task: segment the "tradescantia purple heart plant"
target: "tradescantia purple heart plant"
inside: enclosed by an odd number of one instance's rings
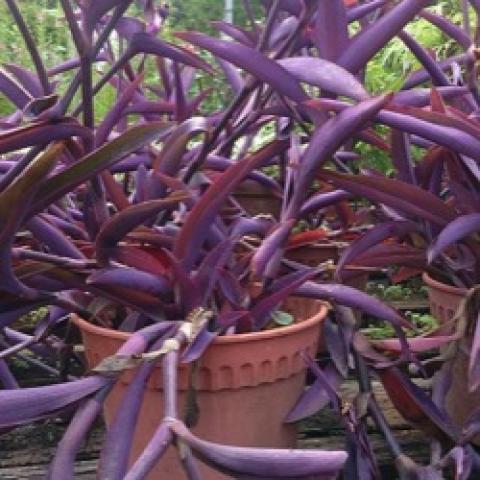
[[[197,459],[234,478],[381,478],[368,437],[366,416],[370,416],[385,438],[404,478],[438,478],[453,465],[458,479],[478,470],[478,456],[470,441],[478,422],[474,416],[464,436],[444,410],[440,384],[433,399],[410,380],[403,367],[410,362],[427,371],[410,348],[403,329],[410,324],[395,310],[355,288],[321,280],[329,265],[314,268],[286,262],[284,256],[292,230],[302,222],[322,219],[326,208],[360,196],[372,201],[378,223],[346,251],[337,267],[338,279],[353,261],[370,266],[398,264],[419,267],[427,262],[469,287],[478,283],[476,237],[470,237],[478,227],[478,166],[476,52],[470,31],[426,10],[430,2],[418,0],[374,1],[346,8],[341,0],[264,1],[265,21],[242,28],[221,21],[214,25],[233,40],[220,39],[196,32],[176,32],[176,42],[165,41],[162,29],[169,9],[152,1],[139,1],[146,17],[141,20],[128,15],[131,0],[61,2],[66,23],[79,56],[47,70],[15,0],[6,0],[32,61],[32,69],[9,64],[0,70],[0,91],[17,110],[1,119],[0,148],[0,323],[3,349],[0,353],[0,425],[6,429],[66,412],[73,416],[48,471],[48,478],[74,478],[74,459],[121,373],[134,368],[134,377],[122,403],[122,415],[110,426],[101,455],[99,479],[145,478],[172,443],[177,447],[187,479],[201,478]],[[177,410],[177,365],[198,361],[219,337],[269,329],[282,302],[292,295],[330,301],[336,313],[325,321],[323,332],[331,359],[323,369],[305,352],[304,359],[316,378],[284,420],[291,424],[331,403],[346,431],[346,451],[261,449],[208,442],[194,435]],[[120,349],[81,379],[64,373],[60,384],[20,389],[8,366],[8,358],[28,348],[49,368],[51,359],[68,354],[71,335],[58,339],[70,312],[107,328],[132,333]],[[409,78],[401,92],[373,97],[362,82],[371,59],[397,35],[424,67]],[[431,439],[435,453],[429,466],[418,466],[402,452],[372,392],[369,381],[379,377],[398,411]],[[127,465],[144,387],[156,361],[163,365],[164,419],[133,465]],[[464,54],[437,62],[404,28],[419,14],[457,42]],[[279,218],[247,215],[233,193],[247,180],[262,184],[283,200]],[[353,308],[391,323],[398,335],[399,355],[388,356],[376,350],[361,333]],[[361,142],[389,153],[400,178],[392,180],[376,172],[355,173],[355,146]],[[197,88],[196,78],[221,72],[231,89],[234,100],[209,112],[201,108],[210,90]],[[17,318],[42,306],[49,309],[29,336],[11,327]],[[343,404],[337,388],[350,373],[357,376],[360,393],[354,405]],[[114,88],[117,98],[99,120],[95,100],[103,88]],[[445,72],[454,61],[463,64],[465,80],[451,80]],[[385,244],[365,256],[366,249],[393,236],[402,244]],[[418,163],[412,159],[410,144],[428,151]],[[375,123],[391,128],[391,142],[372,128]],[[61,72],[69,72],[66,85],[59,84]],[[274,135],[263,135],[266,125],[274,128]],[[429,343],[431,349],[443,344],[440,339]],[[349,24],[358,25],[358,33],[350,33]],[[249,243],[246,237],[258,237],[259,243]],[[209,51],[212,64],[199,51]]]

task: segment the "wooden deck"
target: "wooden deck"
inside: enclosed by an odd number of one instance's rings
[[[21,427],[0,436],[0,480],[43,480],[57,443],[61,437],[66,425],[60,421],[47,421],[32,425]],[[344,448],[344,439],[342,430],[337,418],[327,409],[301,423],[299,431],[299,446],[306,448],[335,449]],[[390,424],[393,428],[396,436],[408,455],[420,463],[426,463],[429,455],[428,441],[421,433],[410,428],[393,408],[379,384],[375,382],[374,387],[375,395],[382,405]],[[100,423],[91,433],[76,462],[76,480],[95,480],[97,464],[103,433],[103,427]],[[371,427],[371,441],[379,462],[383,478],[393,480],[397,478],[392,464],[393,460],[380,435]],[[355,395],[355,386],[353,382],[347,382],[342,389],[342,397],[348,399]]]

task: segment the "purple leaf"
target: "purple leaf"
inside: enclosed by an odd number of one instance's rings
[[[469,357],[468,386],[470,392],[477,390],[480,385],[480,314],[479,312],[477,319],[472,341],[472,345]]]
[[[50,252],[57,255],[77,259],[85,259],[85,255],[80,251],[68,237],[64,235],[60,229],[38,216],[36,216],[27,223],[26,228],[33,234],[35,238],[46,246],[47,246]]]
[[[301,160],[301,167],[296,181],[294,194],[289,206],[287,216],[296,217],[296,212],[300,209],[303,199],[319,169],[351,135],[359,130],[390,100],[390,96],[381,96],[375,98],[369,99],[347,109],[340,114],[329,120],[314,132],[308,147],[304,153]]]
[[[186,198],[185,194],[174,194],[164,199],[153,200],[134,205],[123,210],[110,218],[108,222],[103,225],[96,239],[96,257],[99,264],[103,266],[107,265],[112,250],[123,237],[132,230],[163,210],[169,209],[174,207]]]
[[[415,426],[431,436],[444,441],[446,439],[451,442],[458,438],[459,433],[445,413],[436,406],[426,392],[421,389],[396,367],[392,367],[378,371],[381,382],[395,407],[403,417]]]
[[[370,96],[359,81],[349,72],[341,67],[330,61],[318,58],[306,57],[291,57],[278,60],[278,63],[283,67],[294,77],[299,81],[307,83],[318,87],[325,91],[334,93],[338,95],[350,97],[356,100],[365,100]]]
[[[202,356],[205,351],[219,335],[219,332],[212,332],[208,330],[207,326],[199,332],[199,333],[183,352],[181,358],[181,363],[190,363],[196,360]],[[245,315],[243,312],[241,316]]]
[[[389,110],[383,110],[378,113],[375,120],[389,126],[427,139],[472,158],[480,157],[480,144],[478,140],[479,131],[474,122],[462,120],[449,116],[411,107],[404,107],[390,103]],[[322,112],[326,107],[337,111],[341,111],[350,108],[350,105],[339,101],[322,99],[323,100],[309,100],[308,105],[313,108],[320,106]]]
[[[228,261],[229,261],[233,253],[234,243],[231,239],[226,239],[220,243],[207,254],[198,268],[196,275],[194,277],[194,284],[200,295],[201,305],[207,304],[207,303],[211,297],[215,285],[219,279],[220,272]]]
[[[15,180],[10,183],[0,194],[0,273],[2,280],[1,290],[19,293],[28,296],[34,294],[16,279],[12,270],[12,257],[9,250],[13,245],[14,236],[24,220],[32,199],[45,182],[45,178],[52,170],[59,156],[64,148],[64,143],[54,144],[45,152],[32,161]]]
[[[196,135],[208,131],[208,123],[204,117],[193,117],[178,125],[175,129],[169,136],[165,142],[161,152],[154,160],[153,165],[153,170],[166,175],[173,176],[177,174],[181,166],[181,161],[189,141]],[[155,177],[151,177],[150,192],[150,198],[158,198],[165,194],[165,186],[159,182],[155,182]]]
[[[187,50],[179,46],[171,44],[162,40],[147,32],[141,32],[133,35],[128,47],[121,57],[112,65],[110,69],[95,86],[93,92],[95,94],[132,58],[138,54],[149,54],[169,58],[177,62],[207,71],[212,72],[211,67],[199,57]]]
[[[468,49],[472,43],[470,38],[461,28],[450,21],[446,18],[427,10],[423,10],[419,15],[432,24],[436,26],[447,35],[456,41],[460,45],[465,49]]]
[[[299,215],[303,217],[311,213],[314,213],[322,209],[332,205],[351,198],[351,194],[343,190],[331,190],[333,191],[317,193],[311,196],[304,202],[299,213]]]
[[[402,237],[409,233],[418,231],[418,226],[413,222],[401,222],[396,221],[392,222],[386,222],[376,225],[356,240],[354,241],[343,251],[337,264],[336,275],[341,276],[342,269],[350,262],[363,253],[384,240],[393,236]]]
[[[234,94],[239,94],[243,87],[244,87],[244,83],[243,79],[241,75],[237,70],[235,66],[219,57],[217,57],[216,60],[223,72],[227,81],[232,89]]]
[[[140,100],[136,100],[134,103],[126,107],[124,111],[125,114],[140,114],[145,116],[149,114],[156,114],[160,115],[162,114],[173,113],[175,109],[174,103],[170,101],[159,100],[155,101]]]
[[[148,33],[139,33],[134,36],[129,46],[129,48],[134,55],[139,53],[150,54],[168,58],[182,64],[210,72],[212,72],[212,68],[204,61],[201,58],[190,51],[179,46],[163,41]]]
[[[287,423],[294,423],[310,416],[321,410],[330,403],[331,399],[325,388],[324,380],[317,378],[313,384],[304,392],[296,404],[288,414],[284,422]],[[325,378],[335,391],[340,386],[344,379],[333,365],[329,364],[323,371]]]
[[[347,18],[349,23],[353,22],[362,18],[376,10],[384,5],[388,0],[373,0],[363,4],[359,4],[348,9],[347,12]]]
[[[54,76],[79,67],[80,65],[80,58],[74,58],[65,61],[48,69],[48,76]],[[101,53],[92,61],[95,62],[104,62],[108,60],[108,58],[105,54]]]
[[[256,50],[243,45],[216,39],[200,33],[194,32],[182,32],[174,34],[181,39],[194,44],[209,51],[214,54],[243,69],[269,85],[283,95],[299,103],[305,101],[308,97],[302,89],[296,79],[277,63]]]
[[[407,33],[401,30],[398,35],[399,37],[423,66],[430,76],[434,85],[441,86],[448,86],[450,83],[448,79],[436,62],[424,48]]]
[[[288,148],[288,143],[282,140],[273,142],[255,153],[234,164],[218,177],[201,197],[189,214],[175,242],[174,253],[176,258],[182,261],[185,269],[189,270],[197,258],[199,249],[208,235],[213,221],[224,204],[225,200],[231,193],[246,177],[249,173],[263,165],[270,159]]]
[[[20,127],[11,129],[5,132],[0,133],[0,154],[22,149],[31,146],[46,145],[51,142],[56,140],[67,139],[74,136],[79,136],[87,139],[90,135],[90,131],[74,120],[70,119],[65,119],[56,123],[50,123],[42,121],[36,122]]]
[[[394,104],[420,107],[424,107],[430,104],[431,96],[431,88],[418,88],[411,90],[404,90],[397,92],[395,92],[391,103]],[[464,86],[447,86],[445,87],[437,87],[436,91],[441,95],[444,100],[450,100],[468,94],[468,88]]]
[[[120,267],[122,268],[108,268],[97,271],[88,277],[87,283],[96,286],[105,286],[115,288],[116,286],[129,288],[134,286],[135,290],[158,296],[164,295],[169,289],[169,283],[166,278],[158,275],[154,275],[134,268]]]
[[[116,415],[108,429],[104,440],[100,458],[98,472],[99,478],[106,478],[119,480],[124,479],[127,469],[130,450],[132,446],[134,435],[146,389],[146,383],[148,378],[155,366],[154,361],[141,366],[130,383],[116,411]]]
[[[110,392],[111,385],[107,384],[96,393],[92,398],[88,399],[79,407],[69,425],[58,445],[53,459],[50,465],[46,476],[46,480],[54,480],[58,478],[65,480],[74,480],[75,477],[74,468],[75,459],[76,455],[83,445],[88,434],[94,422],[101,413],[103,404],[106,396]]]
[[[26,104],[32,100],[32,95],[26,90],[24,86],[14,78],[11,74],[0,67],[0,92],[12,102],[17,108],[22,109],[26,106]]]
[[[458,335],[447,335],[449,336],[436,335],[433,333],[428,336],[419,336],[412,338],[408,338],[407,342],[411,351],[414,353],[419,353],[440,348],[458,339]],[[378,349],[386,352],[399,353],[401,352],[402,347],[398,339],[392,338],[393,339],[377,340],[372,341],[372,344]]]
[[[446,249],[452,245],[470,235],[480,231],[480,213],[471,213],[473,214],[463,215],[458,217],[449,223],[437,236],[429,247],[427,254],[428,262],[432,263],[434,259]]]
[[[387,321],[401,332],[400,326],[412,329],[412,325],[407,321],[395,310],[378,299],[367,294],[357,289],[345,285],[308,282],[296,289],[295,294],[309,298],[314,298],[328,301],[332,301],[338,304],[358,309],[368,314]],[[404,335],[400,333],[399,337],[404,339]]]
[[[330,181],[337,187],[345,190],[357,195],[363,196],[372,201],[384,204],[396,210],[401,211],[406,214],[425,219],[439,225],[444,225],[455,218],[455,214],[454,210],[443,202],[436,196],[420,188],[413,185],[383,176],[358,176],[338,173],[331,171],[323,170],[321,174],[322,178]]]
[[[337,60],[348,46],[348,26],[346,10],[343,0],[323,0],[318,3],[313,38],[313,42],[319,52],[319,56],[324,59],[333,62]]]
[[[348,343],[349,342],[348,335],[348,330],[346,336],[342,328],[344,325],[337,325],[327,316],[323,324],[323,333],[328,351],[333,363],[340,374],[345,378],[348,374],[349,367],[348,364]]]
[[[115,25],[115,29],[119,35],[129,41],[130,41],[135,34],[145,32],[146,28],[145,23],[141,20],[136,18],[123,16],[119,19]]]
[[[391,134],[392,142],[392,160],[397,172],[397,177],[398,179],[409,183],[416,184],[416,181],[413,163],[410,152],[410,140],[408,135],[398,130],[393,129]]]
[[[32,120],[41,115],[45,111],[53,107],[57,104],[59,96],[56,94],[52,94],[50,95],[32,99],[23,109],[23,115],[24,119],[28,119]]]
[[[251,268],[254,275],[262,278],[269,263],[276,254],[284,248],[292,228],[296,222],[296,219],[289,220],[277,223],[262,242],[254,254],[251,261]]]
[[[411,89],[416,86],[429,80],[430,77],[428,72],[423,68],[413,72],[407,79],[403,85],[402,90],[407,90]],[[462,65],[469,61],[471,57],[471,53],[464,53],[455,55],[444,60],[438,62],[438,66],[444,71],[448,70],[457,64]]]
[[[126,85],[122,90],[119,98],[114,105],[105,116],[100,124],[97,128],[95,138],[95,146],[98,147],[102,145],[107,140],[109,135],[118,121],[120,120],[125,109],[138,91],[139,86],[143,80],[143,75],[138,75],[134,80]]]
[[[104,378],[93,376],[87,378],[68,383],[48,386],[28,388],[24,388],[16,390],[4,390],[0,391],[0,427],[12,426],[34,421],[36,419],[72,404],[88,396],[102,388],[109,381]]]
[[[210,23],[220,31],[227,35],[234,40],[249,47],[255,47],[256,41],[255,37],[248,31],[244,30],[237,26],[224,21],[214,21]]]
[[[314,477],[319,480],[326,479],[333,479],[342,468],[348,455],[342,451],[297,450],[293,449],[288,450],[253,448],[226,446],[202,440],[190,433],[188,429],[178,420],[168,420],[170,427],[179,438],[192,448],[194,454],[199,456],[202,460],[227,474],[244,478],[252,477],[258,479],[266,478],[270,479]]]
[[[24,68],[18,65],[14,64],[8,64],[4,64],[5,70],[8,70],[11,74],[15,76],[20,83],[29,94],[32,98],[38,98],[44,96],[44,91],[41,83],[38,79],[35,74]]]
[[[269,323],[271,313],[278,308],[281,303],[291,294],[306,282],[318,274],[317,269],[306,269],[302,271],[292,273],[282,278],[278,283],[274,282],[267,292],[255,299],[253,305],[250,309],[250,313],[253,319],[255,330],[261,330]]]
[[[351,40],[348,46],[340,56],[337,62],[342,67],[355,74],[366,65],[371,58],[409,22],[424,8],[430,4],[430,0],[403,0],[382,16],[373,24],[367,29],[362,31],[355,37]]]
[[[128,5],[131,2],[128,0],[105,0],[101,2],[88,3],[88,8],[83,8],[83,13],[85,17],[85,23],[88,30],[92,32],[95,28],[97,24],[108,11],[114,8]]]
[[[130,154],[145,146],[159,137],[169,128],[169,125],[162,122],[154,122],[147,124],[133,127],[126,132],[110,142],[105,144],[88,155],[76,163],[68,167],[61,172],[47,180],[37,193],[35,200],[34,212],[37,213],[72,190],[79,185]]]

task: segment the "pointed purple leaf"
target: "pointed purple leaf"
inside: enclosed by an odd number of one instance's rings
[[[283,95],[299,103],[303,102],[308,98],[296,79],[277,63],[252,48],[242,45],[213,38],[203,34],[195,32],[184,32],[175,34],[181,39],[199,46],[245,70],[256,77],[260,80],[266,83]]]
[[[433,262],[434,259],[446,249],[470,235],[480,231],[480,213],[474,213],[460,216],[448,224],[438,235],[428,249],[428,255],[427,255],[429,263]]]

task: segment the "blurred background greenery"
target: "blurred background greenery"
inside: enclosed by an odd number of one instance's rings
[[[18,5],[36,41],[46,65],[50,67],[62,61],[77,56],[68,30],[65,25],[59,0],[17,0]],[[420,65],[400,39],[395,38],[370,62],[365,75],[365,85],[372,94],[398,90],[402,85],[406,77]],[[225,18],[225,0],[170,0],[170,14],[161,35],[171,41],[175,41],[172,32],[178,30],[200,30],[216,36],[219,32],[210,25],[211,21]],[[31,62],[20,35],[4,1],[0,5],[0,63],[15,63],[31,69]],[[457,53],[455,44],[434,26],[421,18],[409,24],[408,32],[434,55],[441,59]],[[204,112],[211,112],[222,108],[231,98],[231,93],[220,72],[216,76],[204,75],[199,71],[198,77],[192,88],[192,95],[202,89],[212,87],[212,92],[203,104]],[[392,168],[387,154],[360,142],[356,147],[362,155],[361,165],[371,166],[387,173]],[[461,0],[444,0],[435,3],[431,10],[446,16],[458,24],[462,24],[462,17],[459,6]],[[116,92],[111,86],[104,87],[96,98],[95,109],[97,119],[102,118],[115,100]],[[232,0],[234,22],[245,28],[252,28],[246,13],[243,0]],[[260,23],[265,19],[261,0],[250,0],[256,22]],[[146,81],[151,84],[158,82],[155,66],[152,61],[146,68],[147,75]],[[0,116],[11,113],[14,109],[0,93]],[[133,16],[141,16],[140,7],[134,2],[129,13]],[[66,77],[58,77],[60,89],[66,85]],[[351,27],[353,35],[360,27],[354,23]],[[105,67],[98,63],[99,70]],[[208,54],[202,53],[208,60]]]

